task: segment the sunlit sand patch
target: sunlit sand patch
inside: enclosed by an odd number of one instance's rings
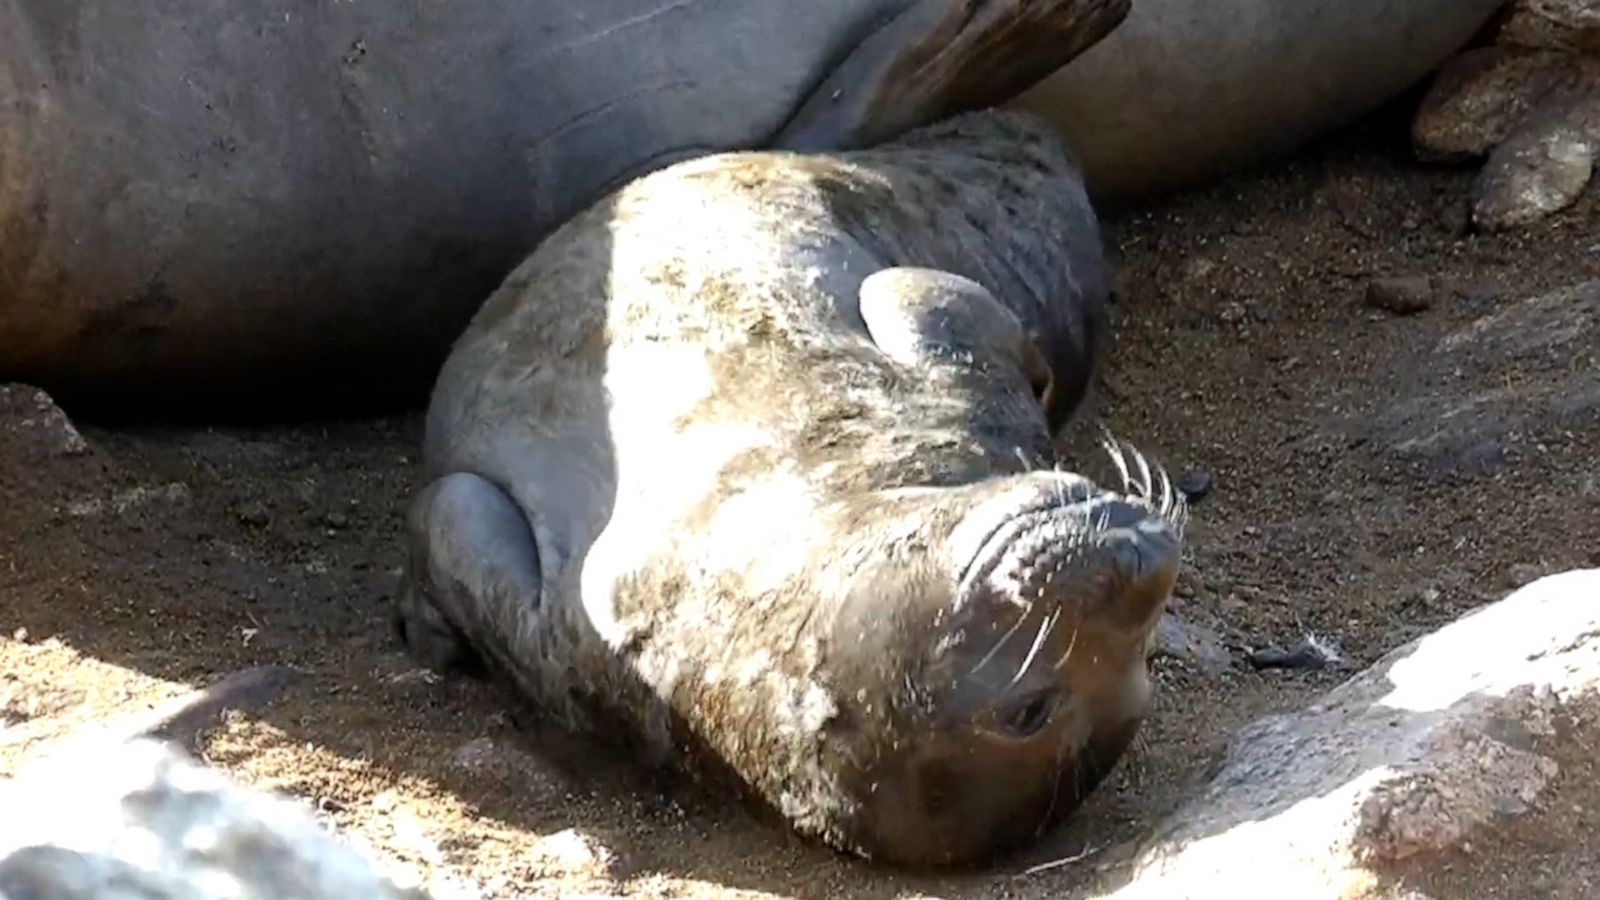
[[[139,671],[89,657],[54,638],[34,643],[27,640],[24,631],[0,638],[0,776],[11,777],[26,764],[57,749],[64,740],[87,738],[109,720],[137,714],[193,689],[191,685],[160,679]]]

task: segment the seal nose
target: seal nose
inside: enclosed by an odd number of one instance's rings
[[[1171,591],[1181,560],[1182,542],[1171,524],[1144,503],[1115,499],[1098,504],[1091,517],[1100,528],[1100,544],[1116,576],[1109,612],[1118,620],[1130,626],[1146,625]]]

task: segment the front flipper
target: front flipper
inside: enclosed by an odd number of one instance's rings
[[[1001,105],[1061,67],[1111,32],[1127,16],[1132,0],[920,0],[867,37],[824,79],[785,127],[770,142],[775,148],[804,151],[851,149],[875,145],[910,130],[957,114]]]
[[[409,510],[406,525],[409,554],[397,604],[397,626],[413,657],[433,670],[481,672],[483,654],[504,659],[515,636],[529,634],[540,608],[541,572],[536,543],[525,515],[509,496],[487,480],[472,474],[456,473],[431,483],[415,498]]]
[[[986,366],[1005,366],[1025,378],[1036,399],[1045,404],[1056,380],[1034,337],[1026,333],[1018,318],[983,287],[970,279],[941,270],[894,266],[877,272],[864,280],[859,291],[860,312],[874,343],[890,358],[909,366],[972,370]]]

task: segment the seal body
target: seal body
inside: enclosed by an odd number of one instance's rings
[[[1176,495],[1157,477],[1116,493],[1051,467],[1052,436],[1079,403],[1101,334],[1107,280],[1096,223],[1077,172],[1053,131],[1030,115],[990,112],[954,118],[875,149],[841,154],[731,153],[681,163],[632,183],[557,230],[487,300],[444,364],[429,408],[424,453],[430,480],[408,516],[409,563],[398,603],[407,643],[436,667],[472,659],[509,678],[549,719],[598,735],[629,734],[657,761],[728,777],[804,834],[870,857],[906,864],[974,863],[1030,838],[1071,810],[1120,755],[1146,708],[1145,646],[1175,576],[1180,547]]]
[[[1025,92],[1014,104],[1050,118],[1066,135],[1081,160],[1093,195],[1100,201],[1134,200],[1195,184],[1287,152],[1319,134],[1353,121],[1416,83],[1472,38],[1506,0],[1140,0],[1112,35]]]
[[[37,384],[66,404],[167,412],[182,400],[214,417],[254,402],[282,401],[299,414],[317,399],[364,405],[421,399],[452,340],[486,294],[554,227],[619,184],[671,161],[721,150],[799,144],[835,148],[870,143],[954,111],[1000,102],[1066,61],[1121,20],[1129,0],[814,0],[802,12],[777,0],[477,0],[283,4],[270,2],[12,0],[0,10],[0,377]]]

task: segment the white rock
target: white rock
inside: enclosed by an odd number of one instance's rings
[[[260,898],[426,900],[421,891],[401,889],[351,846],[320,827],[302,808],[286,799],[244,788],[159,741],[140,740],[123,744],[96,744],[90,751],[58,754],[29,766],[13,780],[0,785],[0,900],[40,897],[137,897],[146,900],[210,900]]]
[[[613,857],[610,850],[591,837],[575,829],[569,828],[543,837],[539,843],[540,850],[553,861],[568,869],[577,870],[610,865]]]
[[[1133,880],[1109,896],[1117,898],[1326,898],[1355,896],[1377,885],[1371,868],[1425,851],[1485,843],[1478,831],[1529,809],[1558,771],[1556,762],[1540,754],[1537,739],[1552,732],[1552,718],[1563,709],[1600,691],[1600,569],[1567,572],[1535,581],[1503,600],[1398,649],[1303,712],[1262,719],[1240,732],[1210,787],[1163,822],[1138,856]]]

